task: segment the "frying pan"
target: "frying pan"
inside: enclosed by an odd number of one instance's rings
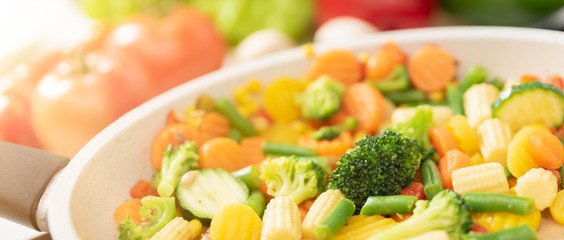
[[[88,142],[61,172],[51,189],[45,195],[40,188],[37,193],[26,193],[30,196],[42,196],[43,203],[34,214],[39,221],[42,230],[49,231],[53,239],[117,239],[118,233],[112,216],[115,207],[129,199],[128,190],[140,179],[150,180],[153,172],[149,158],[152,139],[164,125],[166,114],[172,109],[181,110],[194,103],[199,95],[205,93],[213,97],[230,96],[233,88],[251,78],[256,78],[265,83],[278,76],[299,76],[307,70],[311,60],[305,57],[301,49],[297,48],[266,57],[246,64],[229,66],[219,71],[211,73],[170,90],[139,106],[117,120]],[[564,75],[564,33],[545,30],[501,27],[443,27],[385,32],[372,35],[353,41],[330,46],[316,46],[316,52],[322,52],[335,47],[370,53],[377,51],[380,45],[386,41],[393,40],[410,54],[425,43],[435,43],[446,49],[458,60],[458,73],[475,64],[485,66],[491,74],[514,80],[524,73],[533,73],[543,77],[550,74]],[[545,216],[539,230],[540,239],[564,239],[564,226],[558,225]],[[53,173],[62,164],[58,162],[59,166],[51,168]],[[29,183],[32,179],[26,179],[23,183]],[[6,179],[0,179],[5,185]]]

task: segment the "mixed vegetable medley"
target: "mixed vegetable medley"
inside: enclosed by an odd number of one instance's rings
[[[536,239],[543,211],[549,212],[557,223],[564,224],[564,192],[560,177],[564,170],[564,127],[564,80],[559,76],[540,77],[526,74],[516,81],[503,81],[490,75],[483,66],[472,66],[456,80],[457,65],[453,56],[439,46],[426,43],[410,56],[393,42],[387,42],[377,52],[358,55],[347,50],[336,49],[317,54],[310,51],[308,57],[313,58],[309,71],[300,77],[279,77],[264,85],[255,78],[234,89],[232,99],[200,96],[195,104],[182,111],[170,110],[165,125],[153,141],[150,159],[155,171],[151,181],[141,180],[130,189],[131,199],[116,208],[114,216],[120,239],[205,239],[209,240],[240,239],[414,239]]]

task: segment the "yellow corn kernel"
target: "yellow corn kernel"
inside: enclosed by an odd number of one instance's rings
[[[297,119],[301,114],[301,107],[295,102],[295,96],[301,93],[305,89],[305,85],[295,79],[285,77],[281,77],[271,82],[266,88],[263,97],[264,108],[269,115],[276,121],[289,122]]]
[[[484,162],[484,160],[481,154],[479,153],[477,153],[470,157],[469,162],[469,166],[473,166],[477,165],[485,163]]]
[[[189,106],[184,110],[184,114],[186,123],[192,126],[198,126],[200,123],[203,116],[206,112],[202,110],[198,110],[195,106]]]
[[[325,219],[332,209],[336,206],[339,201],[345,197],[339,190],[330,189],[326,191],[319,195],[309,210],[302,223],[302,233],[305,238],[313,239],[317,239],[315,232],[316,227]]]
[[[189,222],[185,220],[181,217],[177,217],[167,224],[161,230],[151,237],[151,240],[191,240],[195,239],[199,237],[202,229],[202,223],[198,220],[192,220]]]
[[[509,193],[509,186],[504,172],[504,168],[499,162],[491,162],[478,165],[461,168],[453,171],[452,174],[452,178],[453,188],[456,193],[463,194],[469,192],[480,192],[503,193]]]
[[[302,49],[305,58],[311,58],[315,56],[315,49],[313,43],[310,42],[308,43],[303,44]]]
[[[362,215],[355,215],[350,218],[345,226],[338,231],[333,240],[364,240],[398,223],[390,218],[386,218],[380,215],[374,215],[370,216]]]
[[[258,93],[261,89],[262,85],[259,79],[253,78],[251,79],[250,79],[247,85],[248,90],[253,93]]]
[[[233,239],[250,240],[259,240],[261,235],[262,221],[255,211],[250,207],[241,203],[235,203],[224,206],[214,218],[212,219],[210,227],[210,234],[212,239],[217,240],[229,240]]]
[[[496,232],[505,229],[517,226],[524,224],[528,224],[530,226],[535,230],[539,228],[541,220],[541,212],[536,208],[533,212],[526,216],[515,214],[503,212],[492,212],[470,213],[471,218],[474,223],[477,223],[487,228],[491,232]]]
[[[533,199],[535,203],[535,207],[540,210],[543,210],[551,205],[557,194],[558,188],[558,184],[557,179],[552,172],[541,168],[535,168],[530,170],[522,176],[517,179],[517,183],[515,187],[515,191],[517,194],[517,196],[527,197]]]
[[[301,221],[299,210],[297,204],[292,201],[289,196],[278,196],[269,202],[264,213],[263,220],[263,225],[261,233],[261,240],[299,240],[302,238],[300,221]]]
[[[444,100],[445,96],[445,92],[443,91],[433,91],[435,92],[430,92],[428,95],[429,100],[432,102],[437,102],[435,103],[442,102]]]
[[[479,142],[475,132],[473,128],[471,128],[466,117],[461,115],[457,115],[452,117],[447,121],[445,125],[449,131],[453,134],[457,145],[460,150],[470,156],[472,156],[479,151]]]
[[[558,223],[562,225],[564,225],[564,190],[562,190],[558,192],[556,197],[552,203],[550,207],[550,212],[554,220]]]
[[[310,130],[309,126],[303,121],[296,120],[291,122],[274,122],[269,128],[264,130],[263,135],[267,141],[283,143],[292,144],[296,144],[298,139],[302,134],[306,133]]]
[[[499,90],[494,86],[486,83],[476,84],[470,87],[463,95],[463,103],[464,111],[468,119],[469,124],[472,128],[476,128],[484,120],[491,117],[491,106],[493,102],[497,99],[499,94]]]
[[[479,125],[476,132],[478,137],[481,154],[484,158],[484,162],[497,162],[503,165],[503,166],[507,166],[507,153],[508,147],[511,141],[511,128],[508,123],[498,119],[486,119]]]
[[[541,125],[527,125],[517,132],[511,141],[508,148],[507,159],[507,166],[512,175],[518,178],[524,174],[530,169],[539,167],[534,161],[528,152],[527,147],[529,139],[529,135],[533,132],[538,131],[545,131],[550,132],[549,129]]]
[[[446,106],[432,106],[433,122],[434,126],[444,125],[448,119],[454,115],[452,109]],[[399,123],[404,122],[410,119],[415,113],[416,107],[402,107],[394,109],[391,115],[391,122],[393,126]]]

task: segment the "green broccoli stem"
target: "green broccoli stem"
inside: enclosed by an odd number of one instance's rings
[[[242,135],[248,137],[257,135],[257,132],[249,121],[239,114],[239,113],[233,104],[226,98],[219,98],[215,103],[215,109],[225,116],[229,121],[232,126],[239,130]]]
[[[438,169],[436,164],[430,159],[426,159],[428,160],[424,160],[421,166],[421,172],[423,180],[424,190],[425,195],[428,199],[432,199],[436,194],[443,190],[441,176]]]
[[[488,193],[466,193],[463,197],[465,201],[469,206],[471,212],[506,212],[525,216],[530,214],[535,208],[535,204],[533,199],[511,195],[506,194]]]
[[[409,89],[410,83],[406,68],[402,65],[397,65],[392,71],[385,79],[378,81],[367,81],[370,85],[378,89],[380,92],[385,93],[404,90]]]
[[[264,194],[259,190],[253,190],[248,198],[244,204],[252,208],[257,214],[261,219],[262,217],[265,209],[266,203],[266,199]]]
[[[414,89],[409,89],[407,90],[397,91],[385,93],[384,96],[388,99],[394,103],[398,105],[401,104],[416,103],[420,103],[426,100],[426,94],[421,91]]]
[[[264,142],[262,146],[262,150],[265,155],[274,154],[288,156],[292,155],[301,156],[316,156],[316,152],[314,149],[310,148],[301,147],[296,145],[278,143],[268,142]]]
[[[198,168],[199,155],[197,153],[197,147],[195,142],[188,142],[179,146],[173,151],[170,145],[163,155],[161,170],[161,180],[157,189],[158,194],[163,197],[168,197],[173,194],[182,176],[190,170]]]
[[[488,75],[488,71],[484,68],[483,67],[474,65],[475,66],[470,66],[468,70],[462,79],[460,83],[460,89],[463,93],[464,92],[473,85],[476,84],[484,83]]]
[[[250,189],[254,189],[260,186],[261,185],[260,174],[259,168],[253,165],[251,165],[236,171],[230,173],[234,176],[234,177],[241,181]]]
[[[464,240],[512,240],[516,239],[525,240],[534,240],[539,239],[535,231],[527,224],[517,226],[501,230],[497,232],[484,234],[474,233],[469,234],[465,236]]]
[[[342,198],[337,204],[329,213],[325,219],[317,226],[315,230],[315,234],[318,240],[325,240],[332,239],[339,230],[346,224],[348,220],[353,214],[355,210],[355,206],[353,202],[348,199]]]
[[[375,214],[383,215],[410,213],[412,212],[418,199],[417,197],[408,195],[391,195],[389,196],[375,196],[369,197],[359,213],[362,215],[377,215]]]
[[[174,197],[163,197],[147,196],[141,199],[142,205],[140,209],[140,214],[142,218],[146,218],[151,224],[143,227],[143,239],[148,238],[152,236],[165,226],[165,225],[176,217],[176,208],[175,201]]]
[[[447,86],[446,95],[447,101],[449,106],[453,111],[454,115],[464,115],[463,100],[463,92],[459,89],[461,88],[457,87],[451,83]]]

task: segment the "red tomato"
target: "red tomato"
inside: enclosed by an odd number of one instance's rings
[[[400,195],[409,195],[417,197],[420,200],[426,200],[427,198],[424,192],[424,187],[422,183],[418,182],[414,182],[405,188],[400,191]]]
[[[382,30],[422,27],[428,26],[430,22],[430,17],[435,5],[435,0],[353,0],[349,1],[335,0],[317,0],[318,6],[316,20],[316,24],[319,26],[326,21],[337,16],[351,16],[360,18],[372,23]]]
[[[89,54],[85,57],[69,59],[59,64],[39,82],[32,96],[31,105],[32,125],[42,146],[49,151],[71,157],[89,140],[110,123],[127,111],[146,100],[150,96],[155,95],[155,91],[142,67],[132,61],[124,59],[111,58],[98,54]]]
[[[104,43],[104,47],[112,53],[118,55],[124,55],[134,58],[142,64],[153,81],[159,93],[211,71],[217,69],[221,66],[226,49],[226,45],[224,40],[215,28],[213,22],[200,12],[187,7],[176,7],[165,17],[159,20],[145,15],[138,16],[122,24],[112,31]]]
[[[26,101],[22,98],[17,96],[12,96],[5,94],[0,94],[0,141],[5,141],[25,145],[32,147],[39,148],[40,145],[34,133],[30,120],[30,115],[29,108]]]

